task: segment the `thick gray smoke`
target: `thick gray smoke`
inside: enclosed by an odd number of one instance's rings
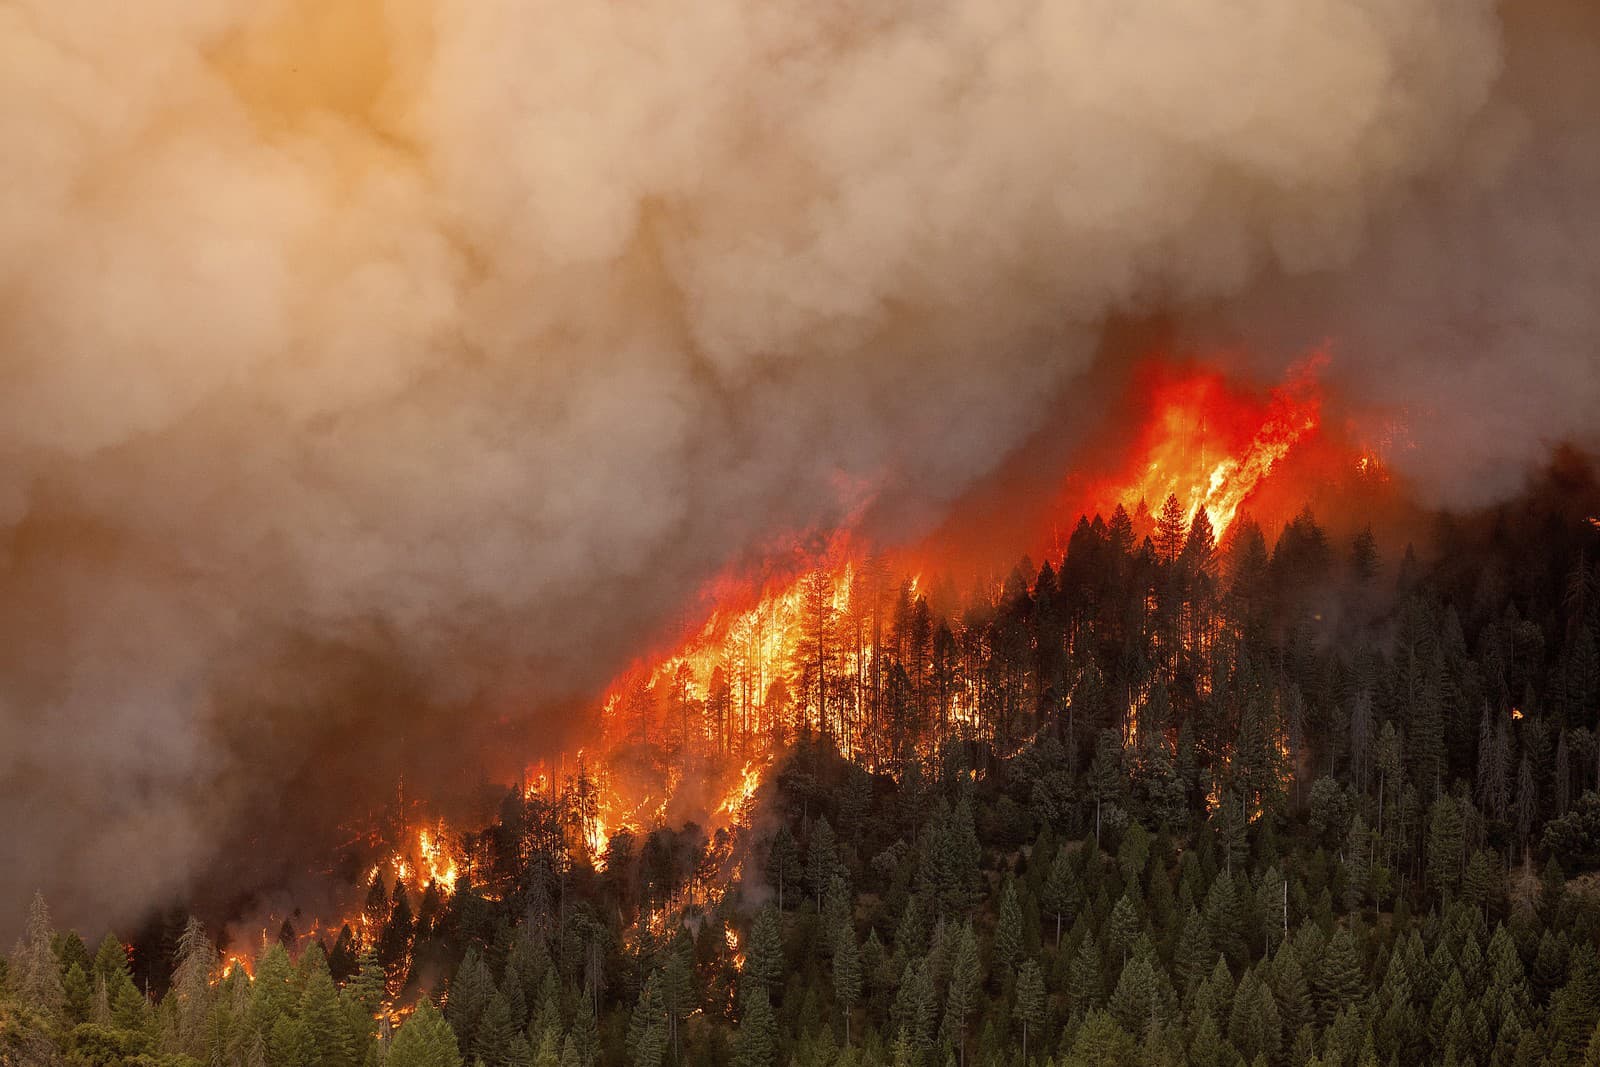
[[[1600,132],[1600,4],[1535,0],[1506,6],[1505,69],[1493,95],[1444,163],[1394,207],[1358,257],[1335,271],[1317,270],[1256,287],[1193,324],[1201,343],[1234,342],[1268,368],[1285,352],[1330,343],[1329,375],[1349,395],[1363,437],[1380,442],[1395,425],[1389,456],[1430,502],[1459,507],[1492,503],[1516,487],[1556,444],[1570,440],[1592,449],[1600,442]]]
[[[369,794],[395,768],[446,773],[466,755],[444,743],[482,718],[532,710],[596,684],[713,571],[789,530],[828,526],[870,502],[875,515],[930,516],[1053,414],[1053,401],[1089,366],[1105,316],[1207,305],[1300,275],[1372,299],[1349,265],[1460,242],[1527,263],[1520,217],[1479,219],[1471,207],[1547,133],[1502,84],[1509,34],[1489,0],[1084,0],[529,3],[524,0],[147,0],[0,0],[0,700],[0,912],[14,916],[37,885],[71,922],[124,922],[214,864],[219,840],[267,842],[332,789]],[[1394,315],[1421,332],[1467,280],[1404,275]],[[1476,375],[1493,397],[1504,349]]]

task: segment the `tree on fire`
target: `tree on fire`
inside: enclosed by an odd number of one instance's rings
[[[290,945],[215,947],[200,924],[163,919],[126,947],[108,937],[93,955],[37,901],[0,984],[0,1062],[239,1067],[590,1067],[602,1065],[959,1065],[1471,1063],[1475,1066],[1600,1062],[1600,602],[1594,478],[1568,463],[1524,499],[1483,518],[1443,523],[1421,552],[1382,551],[1369,530],[1334,538],[1307,512],[1273,536],[1241,518],[1219,543],[1203,514],[1121,510],[1077,524],[1063,558],[1025,565],[968,598],[870,573],[801,589],[802,642],[785,678],[755,677],[767,667],[728,660],[702,702],[677,674],[634,685],[636,749],[663,761],[696,759],[695,745],[741,758],[775,727],[794,739],[761,791],[761,816],[712,835],[696,825],[611,833],[600,858],[588,846],[585,788],[508,793],[494,822],[461,844],[471,860],[452,890],[412,878],[366,888],[366,909],[329,947],[289,930]],[[794,699],[777,708],[767,695],[780,680]],[[224,962],[243,949],[254,971]]]

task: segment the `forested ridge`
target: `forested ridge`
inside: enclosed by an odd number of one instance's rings
[[[1519,499],[1480,516],[1440,519],[1425,542],[1388,547],[1366,530],[1334,537],[1308,512],[1268,539],[1243,520],[1218,545],[1202,512],[1185,524],[1175,507],[1083,520],[1057,560],[1021,566],[990,596],[951,613],[908,592],[893,618],[867,720],[828,719],[827,670],[794,664],[792,716],[764,727],[783,733],[783,753],[738,829],[710,836],[694,826],[612,834],[602,858],[575,856],[552,805],[514,789],[473,846],[480,861],[453,888],[373,882],[362,921],[305,948],[288,929],[245,968],[227,968],[204,923],[175,916],[126,944],[55,931],[40,899],[0,981],[0,1057],[4,1063],[232,1067],[592,1067],[599,1065],[1021,1067],[1025,1064],[1355,1065],[1600,1063],[1600,696],[1600,492],[1585,462],[1565,454]],[[840,730],[871,730],[871,760],[841,757]],[[668,761],[685,736],[640,740]],[[949,693],[978,693],[966,713]]]

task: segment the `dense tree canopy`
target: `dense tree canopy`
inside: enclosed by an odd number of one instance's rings
[[[1268,539],[1246,519],[1224,532],[1173,509],[1081,521],[1060,560],[1019,567],[1001,587],[962,604],[911,589],[853,600],[860,617],[839,617],[822,589],[808,589],[803,653],[786,682],[787,744],[751,818],[730,837],[690,827],[613,835],[600,864],[575,854],[557,812],[516,791],[475,845],[474,872],[454,886],[372,883],[361,921],[326,946],[289,932],[255,954],[254,976],[227,966],[202,925],[177,917],[138,942],[139,982],[122,943],[57,934],[38,900],[0,983],[0,1063],[236,1067],[572,1067],[1107,1064],[1511,1064],[1600,1062],[1600,900],[1587,873],[1600,865],[1600,605],[1592,480],[1558,469],[1544,489],[1477,521],[1441,521],[1429,547],[1384,556],[1369,529],[1336,540],[1307,512]],[[724,754],[738,751],[745,708],[730,665],[703,707],[677,706],[678,727],[637,738],[662,760],[688,760],[696,728]],[[886,650],[865,666],[848,653],[859,640]]]

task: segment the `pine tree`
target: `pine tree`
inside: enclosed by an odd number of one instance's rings
[[[786,824],[781,824],[772,841],[769,851],[766,872],[769,879],[775,885],[778,896],[777,907],[782,911],[786,884],[799,875],[800,857],[798,845]]]
[[[913,1048],[920,1051],[932,1047],[933,1027],[936,1010],[935,988],[925,960],[917,957],[907,963],[902,972],[891,1016],[891,1023],[894,1031],[910,1042]]]
[[[52,949],[52,933],[48,908],[41,893],[36,892],[30,905],[21,946],[13,956],[12,969],[8,982],[23,1004],[37,1012],[47,1020],[56,1020],[64,1010],[65,998],[59,965]]]
[[[918,905],[918,897],[914,894],[909,894],[897,926],[894,939],[896,960],[902,963],[925,952],[927,947],[924,940],[924,930],[921,911]]]
[[[384,975],[373,948],[369,947],[361,950],[357,958],[355,973],[341,993],[349,1029],[353,1060],[359,1064],[364,1063],[367,1051],[371,1048],[376,1036],[375,1017],[381,1005],[384,992]]]
[[[1185,538],[1185,526],[1184,513],[1181,505],[1174,494],[1169,493],[1163,504],[1157,520],[1157,532],[1155,542],[1160,557],[1163,561],[1170,562],[1177,560],[1182,550]]]
[[[1077,1030],[1064,1061],[1064,1067],[1138,1067],[1139,1062],[1137,1045],[1133,1037],[1123,1030],[1109,1014],[1101,1011],[1094,1011],[1089,1014]]]
[[[446,1020],[424,997],[419,1003],[416,1010],[399,1029],[390,1043],[383,1067],[461,1067],[462,1062],[455,1036]]]
[[[299,1005],[299,1021],[310,1055],[302,1062],[301,1067],[357,1067],[348,1017],[326,965],[314,967],[307,980]]]
[[[81,965],[72,963],[62,978],[64,1015],[68,1024],[73,1025],[88,1021],[93,1006],[94,992],[90,985],[88,977]]]
[[[832,967],[834,995],[843,1012],[846,1045],[850,1045],[850,1022],[852,1009],[860,1000],[862,989],[862,972],[860,958],[853,929],[847,924],[834,933],[835,950]]]
[[[1104,994],[1105,981],[1099,949],[1092,935],[1087,933],[1081,943],[1071,965],[1068,992],[1075,1012],[1085,1013],[1099,1005]]]
[[[510,1067],[515,1051],[515,1044],[521,1037],[521,1031],[515,1019],[508,999],[498,989],[491,994],[473,1032],[471,1051],[474,1061],[483,1063],[487,1067]]]
[[[1126,964],[1128,954],[1140,931],[1142,925],[1133,897],[1134,890],[1131,886],[1118,900],[1107,921],[1106,934],[1107,943],[1112,953],[1121,958],[1119,964]]]
[[[661,972],[662,986],[662,1003],[667,1015],[669,1040],[678,1058],[682,1056],[681,1022],[695,1010],[697,999],[691,945],[685,932],[681,930]]]
[[[777,1026],[765,988],[757,988],[746,999],[735,1038],[734,1067],[774,1067],[777,1061]]]
[[[190,917],[179,940],[169,995],[175,1006],[175,1050],[199,1058],[205,1054],[205,1025],[211,1009],[211,985],[217,962],[217,953],[198,919]]]
[[[1041,969],[1036,961],[1030,959],[1023,962],[1019,970],[1014,996],[1013,1016],[1021,1024],[1023,1063],[1027,1063],[1028,1038],[1030,1029],[1042,1026],[1045,1017],[1046,1003],[1046,990]]]
[[[1239,1061],[1238,1054],[1224,1037],[1214,1015],[1206,1011],[1191,1029],[1192,1034],[1189,1045],[1189,1063],[1195,1067],[1231,1067]]]
[[[1211,938],[1209,926],[1191,904],[1184,919],[1173,958],[1174,969],[1185,990],[1192,989],[1208,976],[1218,956],[1218,952]]]
[[[1072,918],[1080,900],[1080,896],[1076,873],[1069,851],[1064,847],[1058,849],[1044,885],[1042,899],[1046,909],[1055,917],[1055,948],[1060,949],[1063,918]]]
[[[806,881],[815,896],[818,912],[822,911],[822,896],[839,867],[837,840],[826,818],[819,816],[813,825],[807,844],[805,862]]]
[[[741,993],[746,992],[745,985],[758,986],[766,991],[770,1002],[771,994],[778,989],[784,972],[785,963],[778,910],[769,904],[758,912],[751,931],[745,965],[742,972]]]
[[[851,894],[842,874],[836,873],[831,878],[820,915],[820,923],[822,934],[818,948],[826,955],[830,955],[834,950],[835,937],[839,932],[852,924]]]
[[[115,936],[107,934],[100,944],[94,958],[92,977],[96,982],[112,983],[116,977],[129,975],[127,950]]]
[[[269,945],[256,964],[255,979],[251,986],[251,1001],[247,1013],[251,1027],[265,1038],[269,1037],[285,1016],[293,1015],[297,1001],[297,995],[293,985],[293,968],[287,952],[281,944],[274,942]]]
[[[532,1050],[532,1067],[560,1067],[561,1059],[561,1051],[559,1038],[554,1032],[546,1030],[538,1040],[538,1046]]]
[[[1282,1024],[1272,992],[1259,982],[1253,972],[1246,972],[1236,990],[1228,1028],[1229,1039],[1244,1057],[1251,1060],[1260,1055],[1275,1060],[1281,1048],[1282,1038]]]
[[[1023,945],[1022,916],[1015,879],[1008,877],[1003,888],[994,935],[994,957],[997,969],[1002,976],[1011,974],[1021,956]]]
[[[660,1067],[664,1060],[668,1041],[666,1014],[660,987],[660,971],[655,971],[649,976],[637,1001],[628,1027],[628,1045],[631,1055],[631,1063],[638,1067]]]
[[[965,1065],[965,1047],[968,1019],[976,1008],[982,979],[975,932],[969,921],[963,927],[957,939],[949,980],[944,1023],[948,1037],[958,1050],[961,1064]]]
[[[1155,968],[1154,954],[1147,939],[1141,937],[1138,948],[1123,968],[1109,1003],[1109,1010],[1122,1028],[1131,1034],[1143,1034],[1148,1028],[1165,1020],[1167,1012]]]
[[[1293,946],[1286,942],[1280,946],[1273,962],[1272,975],[1272,989],[1277,1005],[1280,1019],[1288,1033],[1297,1034],[1301,1027],[1313,1021],[1312,1005],[1309,987]]]
[[[1349,928],[1340,927],[1329,942],[1318,969],[1315,982],[1319,1017],[1326,1025],[1339,1012],[1354,1005],[1363,993],[1365,986],[1361,961]]]
[[[1568,982],[1554,995],[1551,1007],[1552,1026],[1559,1038],[1573,1049],[1586,1048],[1591,1031],[1600,1020],[1600,960],[1591,944],[1581,944],[1573,953],[1570,961]]]
[[[1431,805],[1428,819],[1427,866],[1431,886],[1447,900],[1457,887],[1463,865],[1464,833],[1460,812],[1456,804],[1449,796],[1441,795]]]

